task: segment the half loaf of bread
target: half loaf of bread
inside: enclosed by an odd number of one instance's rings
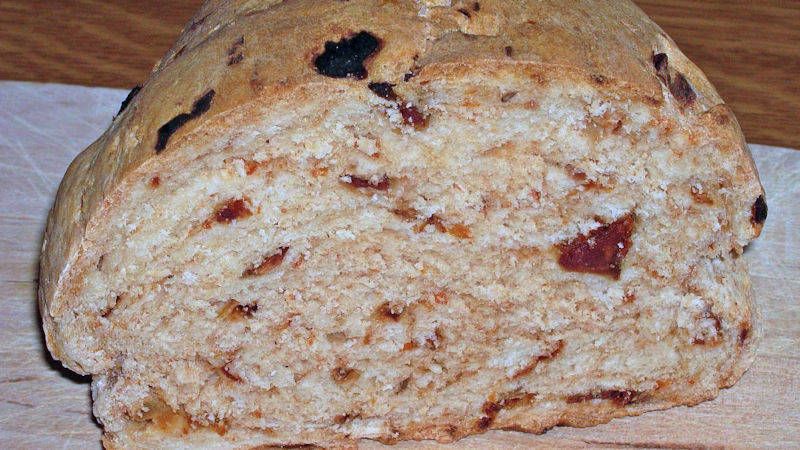
[[[247,448],[262,445],[352,446],[361,437],[387,442],[409,439],[452,440],[493,428],[541,432],[555,425],[589,426],[622,416],[705,401],[735,382],[752,362],[759,331],[748,275],[739,254],[760,232],[767,213],[763,190],[736,119],[698,68],[632,2],[612,0],[470,1],[421,0],[413,1],[211,0],[200,10],[144,84],[129,95],[107,132],[76,158],[64,178],[48,222],[41,262],[40,305],[48,348],[67,368],[93,377],[94,412],[103,426],[106,447]]]

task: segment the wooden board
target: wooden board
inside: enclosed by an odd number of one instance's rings
[[[800,29],[800,0],[753,0],[732,2],[728,0],[633,0],[673,37],[683,51],[703,69],[735,112],[751,142],[800,148]],[[155,62],[166,52],[203,0],[2,0],[0,4],[0,79],[37,81],[128,88],[143,82]]]
[[[71,159],[107,127],[126,91],[13,82],[0,82],[0,256],[0,289],[3,307],[0,325],[0,448],[46,449],[55,448],[99,448],[100,429],[91,418],[88,378],[72,375],[49,357],[44,348],[36,300],[37,261],[45,218],[62,175]],[[800,290],[800,151],[752,146],[768,195],[770,214],[762,238],[748,248],[744,257],[750,262],[757,299],[763,308],[765,332],[755,364],[736,386],[721,393],[718,399],[692,408],[681,407],[625,419],[586,429],[556,428],[541,436],[509,432],[493,432],[469,438],[449,447],[426,443],[402,443],[395,448],[427,447],[452,448],[506,448],[603,446],[670,447],[728,446],[737,447],[800,447],[800,307],[797,294]],[[364,448],[378,447],[376,443],[364,442]]]

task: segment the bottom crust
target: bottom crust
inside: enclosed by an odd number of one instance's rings
[[[511,414],[501,415],[485,426],[472,418],[464,418],[431,425],[414,426],[376,437],[372,439],[387,445],[409,440],[419,441],[432,440],[441,443],[451,443],[471,435],[481,434],[491,430],[515,431],[541,435],[556,426],[587,427],[607,423],[616,418],[641,415],[647,412],[662,410],[677,406],[692,406],[716,398],[720,389],[730,387],[743,375],[754,359],[754,351],[744,351],[728,369],[720,387],[698,383],[675,384],[658,390],[651,396],[645,396],[629,404],[622,404],[625,400],[603,399],[593,399],[571,403],[570,399],[562,400],[560,408],[553,408],[552,402],[539,402],[522,406],[514,405]],[[315,447],[335,449],[357,449],[360,440],[326,430],[317,430],[302,434],[289,436],[260,430],[238,429],[219,430],[188,424],[176,433],[174,429],[167,432],[150,427],[144,428],[135,424],[130,425],[121,433],[105,433],[102,442],[106,449],[154,448],[169,449],[200,448],[220,448],[253,449]],[[748,350],[756,348],[751,345]]]

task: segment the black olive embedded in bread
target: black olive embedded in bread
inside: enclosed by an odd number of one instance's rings
[[[93,377],[94,412],[102,425],[107,448],[245,448],[269,445],[349,446],[364,438],[388,442],[410,439],[450,440],[496,428],[539,433],[557,424],[587,426],[623,416],[705,401],[735,382],[752,363],[760,330],[741,250],[760,233],[767,213],[764,193],[736,119],[698,68],[632,3],[625,1],[272,1],[211,1],[204,5],[148,79],[126,99],[107,132],[76,158],[65,176],[49,219],[42,252],[40,303],[48,349],[70,369]]]

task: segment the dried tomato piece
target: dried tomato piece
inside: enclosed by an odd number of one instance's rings
[[[335,416],[333,420],[335,424],[340,425],[342,425],[352,420],[360,417],[360,413],[346,413]]]
[[[397,308],[397,309],[388,302],[385,302],[378,307],[376,311],[377,317],[385,319],[389,319],[393,321],[399,321],[403,313],[403,308],[401,307]]]
[[[378,96],[390,101],[397,102],[399,105],[398,109],[402,116],[403,122],[408,124],[419,130],[424,129],[428,123],[428,117],[421,112],[418,107],[404,100],[394,92],[393,87],[396,85],[385,82],[374,82],[368,84],[369,89]]]
[[[685,105],[691,105],[696,99],[696,94],[689,83],[686,79],[683,74],[677,72],[675,76],[670,78],[669,89],[673,96],[678,100]]]
[[[619,279],[622,262],[631,244],[630,238],[633,231],[635,219],[633,214],[629,214],[614,222],[593,230],[586,235],[581,235],[567,242],[561,243],[557,247],[560,251],[558,262],[564,269],[577,272],[592,273],[611,276],[615,279]]]
[[[263,258],[261,262],[245,270],[243,274],[244,277],[260,276],[264,275],[282,263],[289,247],[280,247],[277,252]]]
[[[238,304],[234,309],[236,312],[244,317],[251,317],[258,309],[258,305],[254,303],[255,304]]]
[[[221,369],[222,372],[225,376],[233,381],[237,382],[241,382],[243,380],[242,379],[239,375],[235,373],[229,368],[229,364],[225,364]]]
[[[751,336],[752,330],[748,325],[742,327],[738,336],[738,343],[740,347],[744,347],[744,346],[750,336]]]
[[[428,225],[433,225],[437,231],[444,233],[448,231],[447,228],[442,221],[438,216],[434,214],[429,217],[424,221],[419,224],[415,227],[415,231],[418,233],[424,232]]]
[[[247,202],[243,199],[234,199],[228,201],[216,211],[215,216],[216,221],[220,223],[229,223],[234,220],[251,216],[252,212],[249,208]]]
[[[342,177],[351,180],[349,181],[344,181],[355,187],[360,188],[369,188],[379,190],[387,190],[390,185],[390,179],[385,174],[378,182],[374,182],[369,179],[362,178],[351,175],[345,175]]]
[[[416,106],[408,104],[400,106],[400,112],[403,118],[404,122],[410,124],[417,130],[424,129],[427,125],[428,121],[428,117],[424,116],[419,110]]]
[[[519,396],[504,399],[499,402],[487,401],[482,406],[482,411],[484,415],[480,418],[476,424],[479,429],[485,429],[489,427],[496,417],[499,412],[504,409],[510,409],[518,406],[524,403],[529,402],[534,398],[533,394],[526,393]]]
[[[716,345],[720,343],[719,338],[721,334],[721,322],[719,318],[710,308],[704,309],[700,318],[703,320],[710,320],[713,328],[713,335],[694,338],[692,342],[696,345]]]
[[[398,97],[393,90],[393,87],[396,85],[386,82],[374,82],[368,84],[368,88],[374,93],[379,96],[387,100],[392,101],[396,101]]]
[[[584,402],[596,399],[611,400],[616,406],[621,407],[636,402],[641,394],[635,391],[623,390],[607,390],[599,393],[579,394],[568,397],[566,401],[568,404],[572,404]]]
[[[357,380],[360,376],[360,371],[352,368],[346,367],[337,367],[331,371],[331,377],[336,383],[340,383]]]

